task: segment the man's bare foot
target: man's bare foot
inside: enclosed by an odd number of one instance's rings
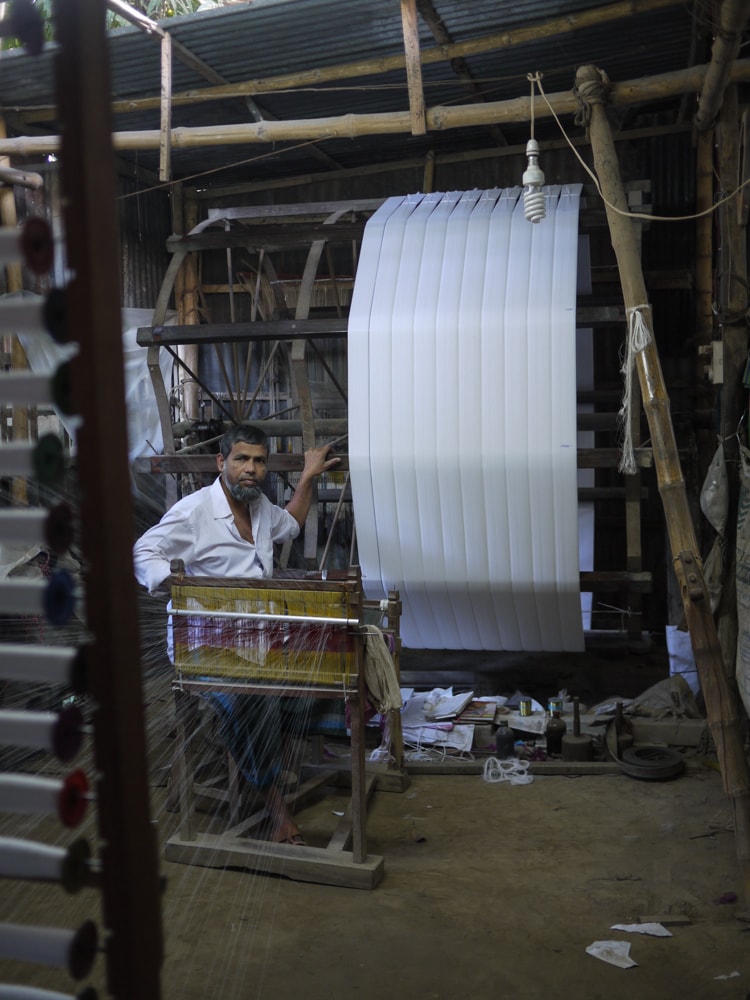
[[[274,785],[265,790],[266,805],[271,816],[273,827],[271,839],[274,843],[283,843],[304,846],[305,842],[298,827],[294,821],[282,794]]]
[[[273,833],[271,838],[273,843],[288,844],[298,846],[306,846],[306,843],[299,829],[294,824],[282,829],[276,829]]]

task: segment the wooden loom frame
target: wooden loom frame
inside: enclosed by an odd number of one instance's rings
[[[366,840],[366,808],[378,777],[365,774],[365,685],[363,663],[363,643],[357,634],[352,646],[356,669],[339,683],[312,684],[299,682],[278,683],[271,678],[200,681],[180,671],[176,656],[175,699],[178,749],[174,772],[180,821],[179,832],[166,841],[165,856],[169,861],[213,867],[237,866],[314,882],[356,888],[374,889],[383,876],[384,858],[368,854]],[[230,767],[229,826],[219,834],[196,832],[193,817],[196,793],[192,780],[189,721],[193,696],[207,691],[280,697],[309,696],[344,699],[351,706],[351,802],[325,848],[280,844],[247,836],[267,816],[263,809],[243,820],[239,818],[238,797],[231,789],[234,768]],[[331,573],[320,579],[280,579],[240,580],[172,576],[173,586],[261,591],[330,593],[340,595],[348,616],[341,621],[359,632],[364,612],[360,570],[354,567],[347,573]],[[305,797],[338,775],[332,768],[322,768],[293,794],[286,797],[289,804]],[[310,625],[319,624],[311,616]]]

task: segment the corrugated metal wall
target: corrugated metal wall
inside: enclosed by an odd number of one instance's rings
[[[143,184],[133,179],[120,176],[118,185],[120,192],[118,198],[122,256],[122,305],[126,307],[143,308],[153,308],[170,258],[165,248],[167,238],[172,231],[168,190],[161,188],[143,190]]]

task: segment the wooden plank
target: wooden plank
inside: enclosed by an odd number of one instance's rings
[[[578,492],[578,496],[579,502],[594,502],[598,500],[612,500],[623,501],[625,498],[625,487],[579,487]],[[640,492],[640,496],[642,500],[647,500],[649,495],[649,491],[647,487],[641,487]]]
[[[610,775],[623,774],[619,766],[615,761],[585,761],[575,762],[553,761],[530,762],[529,773],[536,775]],[[406,766],[409,774],[438,774],[442,775],[475,774],[483,773],[484,759],[467,760],[459,759],[442,758],[433,762],[423,761],[407,761]]]
[[[362,863],[355,863],[350,853],[306,846],[289,845],[233,838],[221,835],[201,834],[189,842],[177,836],[170,838],[165,845],[165,858],[171,862],[215,868],[237,867],[258,870],[264,873],[281,875],[300,881],[359,889],[374,889],[382,879],[384,872],[384,861],[381,856],[368,855]]]
[[[592,449],[578,449],[577,462],[579,468],[615,468],[620,464],[621,452],[619,448],[594,448]],[[636,464],[641,468],[650,468],[653,464],[653,452],[651,448],[638,448],[634,450]]]
[[[137,458],[133,462],[134,471],[142,473],[167,474],[177,474],[191,472],[204,472],[209,473],[217,471],[215,455],[157,455]],[[616,467],[619,461],[620,453],[618,449],[580,449],[578,453],[579,468],[593,468]],[[302,469],[304,462],[302,455],[270,454],[268,467],[270,471],[298,471]],[[652,463],[650,449],[639,449],[636,458],[643,467],[649,467]],[[337,467],[337,471],[348,471],[348,456],[341,456],[341,464]]]
[[[161,325],[138,328],[137,343],[141,346],[159,345],[168,346],[187,344],[230,343],[252,341],[301,340],[346,337],[349,321],[344,318],[333,317],[324,319],[296,319],[190,325]]]
[[[672,746],[697,746],[708,731],[708,722],[704,719],[667,718],[661,719],[651,719],[637,716],[630,719],[636,743],[647,744],[666,744]]]
[[[421,72],[420,49],[416,0],[401,0],[401,11],[410,114],[411,118],[411,131],[413,135],[422,135],[426,134],[425,106]]]
[[[321,222],[272,224],[259,223],[244,227],[227,230],[208,230],[186,235],[173,235],[167,238],[167,252],[186,251],[260,248],[273,249],[306,246],[318,239],[333,242],[342,242],[361,237],[364,229],[364,219],[351,222],[340,222],[327,225]]]
[[[582,592],[604,591],[608,592],[626,589],[637,593],[652,592],[652,573],[645,571],[626,571],[581,571],[580,576],[580,586]]]

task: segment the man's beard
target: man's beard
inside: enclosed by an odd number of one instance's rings
[[[257,484],[253,485],[244,485],[240,483],[231,484],[227,483],[228,490],[233,498],[239,502],[249,504],[258,500],[262,493],[261,487]]]

